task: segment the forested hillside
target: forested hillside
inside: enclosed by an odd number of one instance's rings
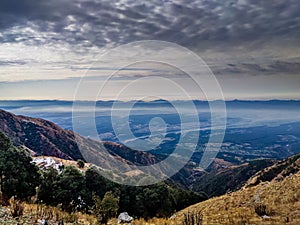
[[[151,218],[152,217],[167,217],[187,206],[206,199],[206,195],[180,189],[169,183],[162,183],[151,186],[143,187],[132,187],[119,185],[109,181],[101,176],[95,166],[91,166],[84,172],[73,166],[62,166],[57,170],[51,167],[45,170],[40,169],[32,163],[32,159],[28,152],[13,146],[8,138],[2,133],[0,133],[0,156],[1,190],[2,193],[1,200],[2,205],[9,205],[12,197],[16,200],[20,200],[24,202],[32,202],[36,204],[45,204],[51,206],[58,207],[68,213],[80,212],[95,215],[101,223],[105,223],[110,217],[116,217],[119,212],[127,211],[131,215],[135,217]]]

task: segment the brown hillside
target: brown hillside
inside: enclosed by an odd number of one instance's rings
[[[147,152],[141,151],[133,150],[121,145],[110,142],[102,142],[80,136],[72,131],[63,129],[57,125],[49,121],[42,119],[33,118],[25,116],[19,116],[0,109],[0,131],[7,135],[12,141],[15,146],[24,146],[35,153],[38,156],[52,156],[63,159],[69,160],[86,159],[101,160],[103,155],[107,151],[112,155],[105,158],[115,158],[121,161],[129,164],[146,165],[151,165],[157,163],[159,160],[153,155]],[[101,162],[102,164],[107,162]]]
[[[252,225],[300,225],[300,173],[297,174],[291,175],[280,181],[264,182],[256,186],[245,188],[235,192],[218,197],[212,198],[208,200],[191,206],[177,213],[169,219],[153,219],[149,221],[139,220],[133,221],[132,225],[145,225],[147,224],[164,225],[168,224],[173,225]],[[189,223],[183,223],[189,215]],[[192,217],[194,218],[194,223],[190,222]],[[198,217],[198,223],[195,222]],[[113,222],[113,220],[111,224],[118,224]]]

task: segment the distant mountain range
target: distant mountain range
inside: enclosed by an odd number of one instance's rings
[[[102,105],[100,104],[106,105],[104,104],[110,105],[114,103],[114,102],[123,103],[132,103],[155,104],[157,105],[162,104],[169,104],[173,102],[182,103],[191,101],[189,100],[174,100],[170,101],[163,99],[157,99],[155,100],[146,101],[144,100],[132,100],[128,101],[110,100],[99,100],[95,101],[96,103]],[[30,103],[37,104],[35,103],[50,105],[51,103],[58,104],[73,104],[73,101],[67,100],[0,100],[0,105],[11,104],[16,104],[21,103],[26,105],[27,104],[32,104]],[[225,100],[226,104],[233,104],[254,103],[268,104],[271,105],[292,103],[299,104],[300,100],[280,100],[276,99],[270,100],[243,100],[235,99],[233,100]],[[210,102],[222,101],[224,100],[215,100],[211,101],[201,100],[190,100],[197,104],[206,104]],[[85,103],[94,102],[94,101],[78,101],[78,102]]]

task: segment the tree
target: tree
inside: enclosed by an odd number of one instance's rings
[[[138,188],[138,191],[136,199],[137,208],[137,212],[139,212],[141,216],[145,218],[158,217],[164,217],[169,216],[172,212],[174,208],[174,204],[173,197],[171,191],[172,189],[170,188],[166,185],[162,183],[163,184],[158,184],[142,188]]]
[[[19,149],[13,146],[8,138],[4,134],[0,132],[0,190],[2,195],[2,199],[3,203],[8,203],[8,201],[13,195],[16,199],[25,200],[29,197],[35,195],[36,191],[36,187],[38,186],[40,177],[39,170],[37,166],[31,163],[32,159],[28,153],[21,149]]]
[[[38,189],[38,200],[46,204],[51,205],[57,205],[59,202],[56,195],[57,195],[57,187],[59,179],[59,174],[57,170],[51,167],[43,171],[40,185]]]
[[[114,183],[103,177],[95,166],[91,166],[93,167],[89,167],[85,174],[86,184],[88,190],[100,197],[101,200],[104,197],[105,193],[109,191],[109,190],[115,192],[118,187],[118,185]]]
[[[77,209],[79,210],[83,210],[87,208],[86,201],[88,194],[85,183],[85,178],[82,172],[81,172],[76,168],[72,166],[66,166],[62,173],[60,174],[59,179],[57,182],[56,198],[58,202],[62,204],[62,209],[71,212]]]
[[[85,164],[83,160],[79,159],[78,158],[77,163],[78,167],[80,168],[84,168]]]
[[[119,197],[116,197],[110,190],[108,193],[107,191],[102,200],[101,202],[100,199],[98,196],[94,195],[95,207],[95,213],[98,217],[101,224],[106,224],[109,219],[117,216],[117,214],[119,207]]]
[[[159,183],[154,185],[141,187],[121,186],[120,205],[120,211],[125,211],[134,216],[139,217],[147,218],[156,217],[167,217],[171,215],[176,211],[178,211],[190,205],[207,199],[207,197],[203,195],[194,192],[181,189],[171,184]]]

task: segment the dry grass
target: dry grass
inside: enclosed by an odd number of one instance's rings
[[[182,218],[184,212],[199,210],[203,213],[203,224],[206,225],[220,224],[224,225],[243,224],[255,224],[259,225],[268,224],[289,224],[300,225],[300,173],[286,178],[282,181],[278,182],[274,181],[260,184],[254,187],[247,188],[219,197],[213,198],[201,203],[192,206],[178,213],[177,217]],[[258,215],[256,211],[260,209],[264,210],[269,218],[263,218],[262,215]]]
[[[147,220],[141,219],[137,219],[131,222],[131,225],[181,225],[181,222],[174,220],[166,219],[162,219],[152,218],[154,219],[150,219],[146,221]],[[116,225],[117,223],[117,221],[112,221],[114,222],[110,224],[112,225]]]
[[[73,166],[80,170],[81,171],[85,171],[90,167],[90,163],[85,163],[84,168],[79,168],[77,162],[78,161],[71,160],[67,160],[51,156],[37,156],[33,158],[42,159],[50,158],[53,159],[57,164],[61,163],[65,166]]]
[[[4,225],[11,224],[40,224],[39,221],[43,220],[47,220],[49,224],[58,224],[58,222],[64,222],[64,225],[78,224],[83,225],[96,225],[97,221],[95,217],[91,215],[82,214],[78,212],[70,214],[61,210],[57,207],[54,207],[37,204],[31,204],[21,203],[24,208],[22,215],[17,217],[12,215],[14,208],[13,208],[15,204],[13,204],[9,207],[0,207],[1,213],[0,220],[0,224],[6,224]]]
[[[254,187],[246,188],[233,193],[210,199],[206,201],[189,207],[179,212],[170,219],[153,219],[148,221],[142,220],[136,220],[132,222],[132,225],[182,225],[184,217],[187,213],[200,212],[202,213],[202,225],[244,225],[248,224],[255,225],[284,225],[282,224],[296,225],[300,225],[300,174],[296,174],[288,177],[281,181],[275,181],[262,183]],[[112,220],[109,224],[117,224],[116,220]],[[260,214],[267,214],[267,218],[263,218],[264,215],[258,215],[257,211]]]
[[[25,214],[34,216],[36,221],[39,219],[44,219],[48,221],[56,222],[60,222],[63,221],[65,225],[66,224],[78,224],[87,225],[98,224],[96,223],[96,219],[94,216],[80,213],[81,212],[72,213],[68,213],[63,211],[56,207],[47,206],[43,205],[31,204],[26,204],[25,209]]]

